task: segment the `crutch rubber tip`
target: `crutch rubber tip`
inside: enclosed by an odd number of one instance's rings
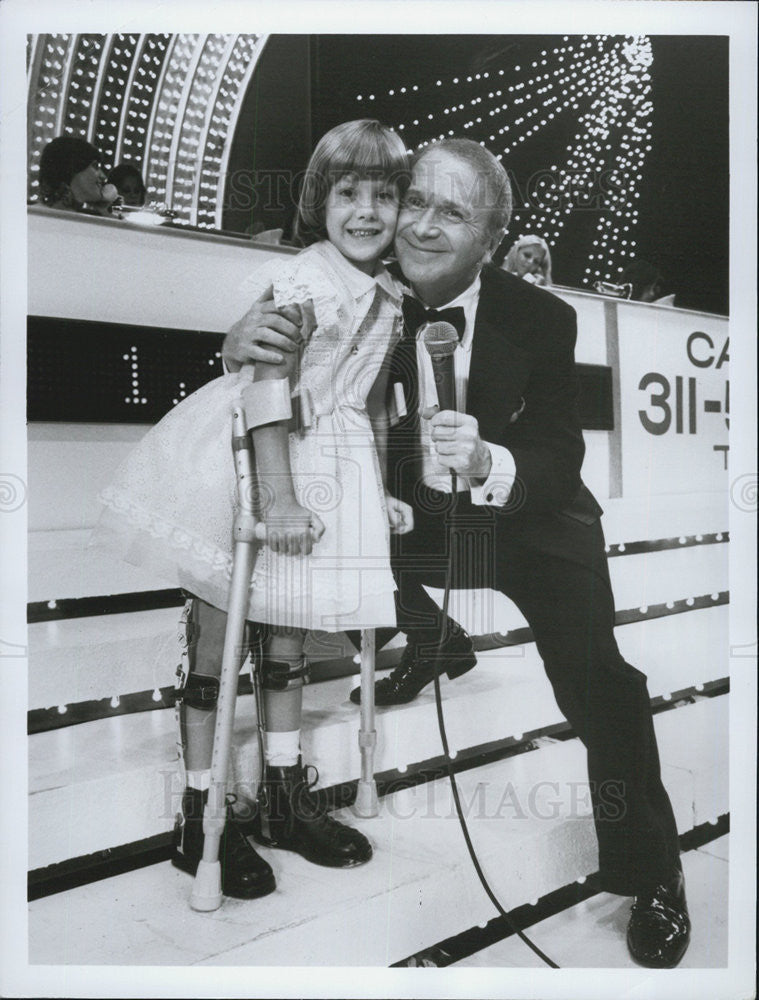
[[[201,860],[198,865],[190,898],[191,909],[204,912],[216,910],[220,907],[222,901],[221,880],[221,866],[219,862],[208,862]]]
[[[356,799],[354,805],[354,810],[356,814],[362,817],[372,817],[377,816],[379,811],[376,784],[375,780],[369,781],[358,780]]]

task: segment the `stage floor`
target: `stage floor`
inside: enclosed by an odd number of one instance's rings
[[[598,894],[529,928],[528,937],[562,968],[637,968],[623,945],[631,904],[629,899],[606,893]],[[728,955],[728,909],[729,835],[725,835],[696,850],[684,853],[681,857],[686,880],[687,896],[693,926],[691,944],[679,967],[695,969],[726,967]],[[541,961],[517,937],[510,937],[455,963],[455,967],[514,968],[542,967]]]
[[[243,937],[257,937],[255,912],[272,907],[267,901],[226,901],[218,917],[208,919],[179,906],[175,929],[179,935],[206,920],[205,941],[194,948],[188,935],[181,946],[174,934],[144,933],[162,922],[158,912],[174,906],[189,889],[189,879],[166,863],[30,903],[30,964],[155,965],[240,965],[239,949],[228,951],[230,922]],[[562,968],[636,968],[625,946],[625,933],[631,902],[628,898],[601,893],[529,927],[526,934]],[[681,855],[693,928],[691,945],[679,967],[697,969],[726,967],[728,954],[728,907],[729,835],[725,835],[699,848]],[[538,968],[542,962],[514,935],[454,963],[450,967],[497,968]],[[314,877],[309,878],[306,863],[290,857],[284,863],[301,871],[289,873],[287,897],[294,910],[324,898],[324,881],[331,874],[311,868]],[[274,942],[270,953],[265,946],[258,951],[258,964],[285,963]],[[85,949],[81,949],[81,923],[86,912],[89,925]],[[334,879],[345,886],[356,873],[337,872]],[[290,965],[302,965],[305,958],[293,956]],[[118,946],[111,932],[119,925]],[[380,926],[374,926],[375,933],[385,933]],[[347,947],[345,964],[351,964]],[[290,918],[297,924],[296,911]],[[476,892],[474,873],[471,885]]]

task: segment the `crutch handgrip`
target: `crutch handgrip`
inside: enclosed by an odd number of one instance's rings
[[[267,534],[266,524],[253,515],[239,513],[236,518],[233,529],[233,535],[234,541],[250,543],[257,542],[266,542]]]
[[[251,530],[251,536],[249,539],[237,535],[237,527],[235,527],[235,538],[240,537],[240,540],[253,540],[262,542],[266,542],[267,538],[267,526],[265,522],[259,521],[253,518],[253,526]],[[309,525],[309,535],[314,542],[318,542],[324,533],[324,529],[320,522],[321,526]]]

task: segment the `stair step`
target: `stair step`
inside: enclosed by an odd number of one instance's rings
[[[717,490],[713,492],[683,494],[653,494],[643,499],[639,497],[606,499],[599,495],[599,501],[605,510],[602,520],[607,545],[650,539],[675,538],[726,532],[729,520],[729,503],[724,491]]]
[[[30,661],[29,708],[45,708],[172,686],[179,657],[177,608],[160,608],[156,610],[38,622],[28,627]],[[728,546],[715,544],[621,556],[608,561],[618,609],[637,609],[724,591],[728,588]],[[523,616],[508,598],[492,590],[453,592],[451,599],[451,615],[472,634],[504,633],[526,626]],[[430,591],[440,601],[441,594]],[[338,648],[343,640],[335,639]]]
[[[617,610],[639,609],[702,595],[728,591],[729,582],[729,546],[713,544],[619,556],[609,560],[609,569]],[[452,591],[449,605],[451,616],[473,635],[481,635],[493,632],[504,634],[508,631],[526,626],[526,621],[511,601],[501,593],[490,590]],[[429,590],[438,603],[442,604],[442,590]]]
[[[85,516],[80,527],[31,531],[29,538],[29,602],[69,598],[78,598],[166,588],[165,581],[113,557],[91,542],[91,528],[97,516],[97,511],[91,521]],[[633,503],[621,499],[602,501],[605,508],[603,523],[607,544],[612,545],[650,540],[709,535],[726,531],[728,521],[727,504],[723,493],[709,493],[690,496],[686,505],[681,496],[653,496],[648,504]],[[100,441],[105,429],[99,427],[88,434],[80,427],[75,431],[83,440],[75,441],[77,461],[92,462],[91,476],[98,475],[106,481],[111,471],[113,445],[120,443],[128,450],[145,431],[143,427],[123,428],[114,440]],[[68,463],[61,471],[59,461],[53,468],[70,476],[81,491],[83,475],[76,462]],[[60,504],[61,483],[56,479],[55,487],[51,482],[50,494]],[[60,440],[35,443],[37,448],[60,446]],[[50,468],[49,456],[41,454],[42,468]],[[35,425],[36,435],[41,434],[40,425]],[[81,510],[79,501],[73,509]],[[103,454],[97,447],[100,442]]]
[[[176,772],[176,736],[173,711],[167,709],[99,720],[33,735],[29,742],[30,830],[29,867],[34,869],[171,830],[181,789]],[[464,678],[442,684],[446,723],[452,751],[542,730],[563,722],[534,644],[478,653],[478,666]],[[719,679],[727,674],[725,659],[727,606],[689,613],[690,627],[683,631],[681,615],[628,625],[615,630],[623,654],[633,663],[645,666],[652,698]],[[344,677],[305,688],[303,738],[304,759],[318,767],[322,787],[357,778],[360,768],[358,742],[359,712],[347,697],[358,678]],[[376,772],[390,771],[438,756],[440,749],[432,685],[410,704],[377,712]],[[255,794],[249,776],[259,774],[253,696],[242,696],[237,707],[233,767],[240,794]],[[61,838],[61,816],[77,817]]]
[[[386,966],[495,915],[475,877],[455,815],[447,778],[386,795],[378,818],[358,819],[347,809],[337,814],[369,836],[376,850],[372,863],[346,872],[318,868],[289,853],[262,849],[279,879],[276,893],[251,903],[228,899],[215,914],[196,914],[188,906],[191,881],[167,862],[32,902],[29,921],[31,963],[149,965],[292,965],[294,954],[301,966]],[[507,909],[526,904],[597,869],[597,854],[587,798],[577,792],[586,786],[585,753],[578,740],[544,745],[536,751],[459,774],[458,781],[475,849],[492,887]],[[664,775],[681,832],[691,828],[697,813],[714,818],[727,811],[727,782],[697,782],[697,773],[727,766],[727,697],[677,708],[655,718]],[[678,766],[687,752],[688,768]]]

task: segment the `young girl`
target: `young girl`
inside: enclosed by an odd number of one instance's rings
[[[545,240],[538,236],[528,234],[519,238],[510,249],[502,265],[503,269],[535,284],[546,286],[552,285],[550,250]]]
[[[297,227],[308,248],[290,259],[275,258],[254,275],[252,295],[272,285],[276,306],[298,310],[306,337],[297,369],[283,379],[283,367],[262,364],[214,379],[166,415],[136,448],[101,498],[107,506],[99,531],[128,560],[150,568],[193,594],[184,614],[189,626],[187,672],[179,695],[187,786],[183,799],[183,829],[173,863],[194,874],[202,852],[201,815],[208,788],[214,719],[232,561],[235,476],[231,442],[231,413],[243,390],[260,401],[252,417],[259,510],[267,528],[267,543],[260,546],[250,586],[248,619],[259,625],[265,732],[264,774],[252,831],[259,842],[297,852],[317,864],[345,867],[367,862],[373,853],[366,837],[319,811],[308,784],[299,749],[302,686],[309,668],[302,649],[307,629],[336,631],[395,623],[394,584],[389,562],[389,530],[408,530],[413,520],[410,507],[386,495],[372,426],[382,438],[384,397],[383,362],[401,327],[401,289],[380,262],[393,240],[400,198],[409,179],[406,152],[399,137],[373,120],[341,124],[321,138],[311,159],[300,198]],[[224,893],[249,898],[274,889],[271,868],[253,850],[229,807],[221,845]]]

